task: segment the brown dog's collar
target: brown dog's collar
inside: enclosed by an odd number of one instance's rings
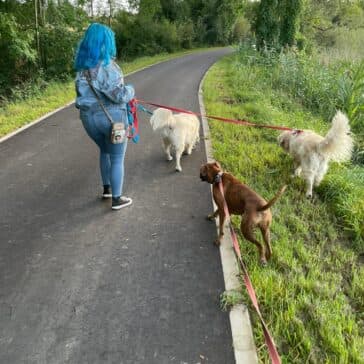
[[[222,178],[223,172],[220,172],[215,175],[213,183],[215,184],[220,183]]]

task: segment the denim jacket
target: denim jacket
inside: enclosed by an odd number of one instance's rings
[[[127,124],[127,104],[134,96],[134,88],[130,85],[124,85],[124,81],[123,74],[120,68],[115,62],[111,62],[108,66],[103,66],[100,64],[90,70],[92,83],[107,110],[110,111],[121,111],[121,119]],[[76,106],[80,111],[81,119],[87,117],[87,118],[92,117],[92,114],[101,110],[102,110],[92,90],[89,86],[86,77],[86,71],[78,71],[76,78],[76,91],[77,95],[76,100]]]

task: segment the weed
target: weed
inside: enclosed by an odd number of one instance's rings
[[[230,308],[236,305],[244,302],[244,297],[242,293],[243,292],[232,290],[234,291],[227,291],[223,292],[220,296],[220,305],[222,309],[222,310],[226,311]]]

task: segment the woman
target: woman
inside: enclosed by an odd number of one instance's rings
[[[112,144],[110,140],[111,124],[89,84],[91,83],[99,98],[114,122],[124,122],[126,129],[128,124],[127,104],[134,96],[134,90],[132,86],[124,84],[122,71],[113,60],[116,55],[115,36],[111,29],[101,24],[93,23],[89,27],[79,45],[75,59],[75,67],[77,71],[76,82],[76,106],[80,111],[80,118],[87,133],[100,149],[100,168],[104,191],[103,198],[112,198],[112,209],[117,210],[132,204],[132,199],[122,195],[124,172],[124,158],[127,146],[127,141],[120,144]]]

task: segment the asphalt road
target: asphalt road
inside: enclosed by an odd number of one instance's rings
[[[78,110],[71,106],[0,144],[0,364],[102,363],[137,364],[189,363],[228,364],[234,362],[228,315],[219,309],[219,295],[224,289],[219,253],[212,243],[216,236],[215,226],[204,219],[212,208],[208,185],[199,181],[199,166],[206,160],[203,141],[191,155],[182,158],[183,173],[174,172],[174,162],[165,161],[159,137],[153,134],[147,116],[141,115],[141,141],[136,146],[129,142],[126,160],[125,194],[133,198],[134,204],[130,208],[116,212],[111,210],[109,201],[102,201],[97,148],[86,135],[78,118]],[[134,85],[139,98],[198,111],[198,85],[205,71],[219,58],[232,50],[222,49],[193,54],[154,66],[128,77],[126,81]]]

